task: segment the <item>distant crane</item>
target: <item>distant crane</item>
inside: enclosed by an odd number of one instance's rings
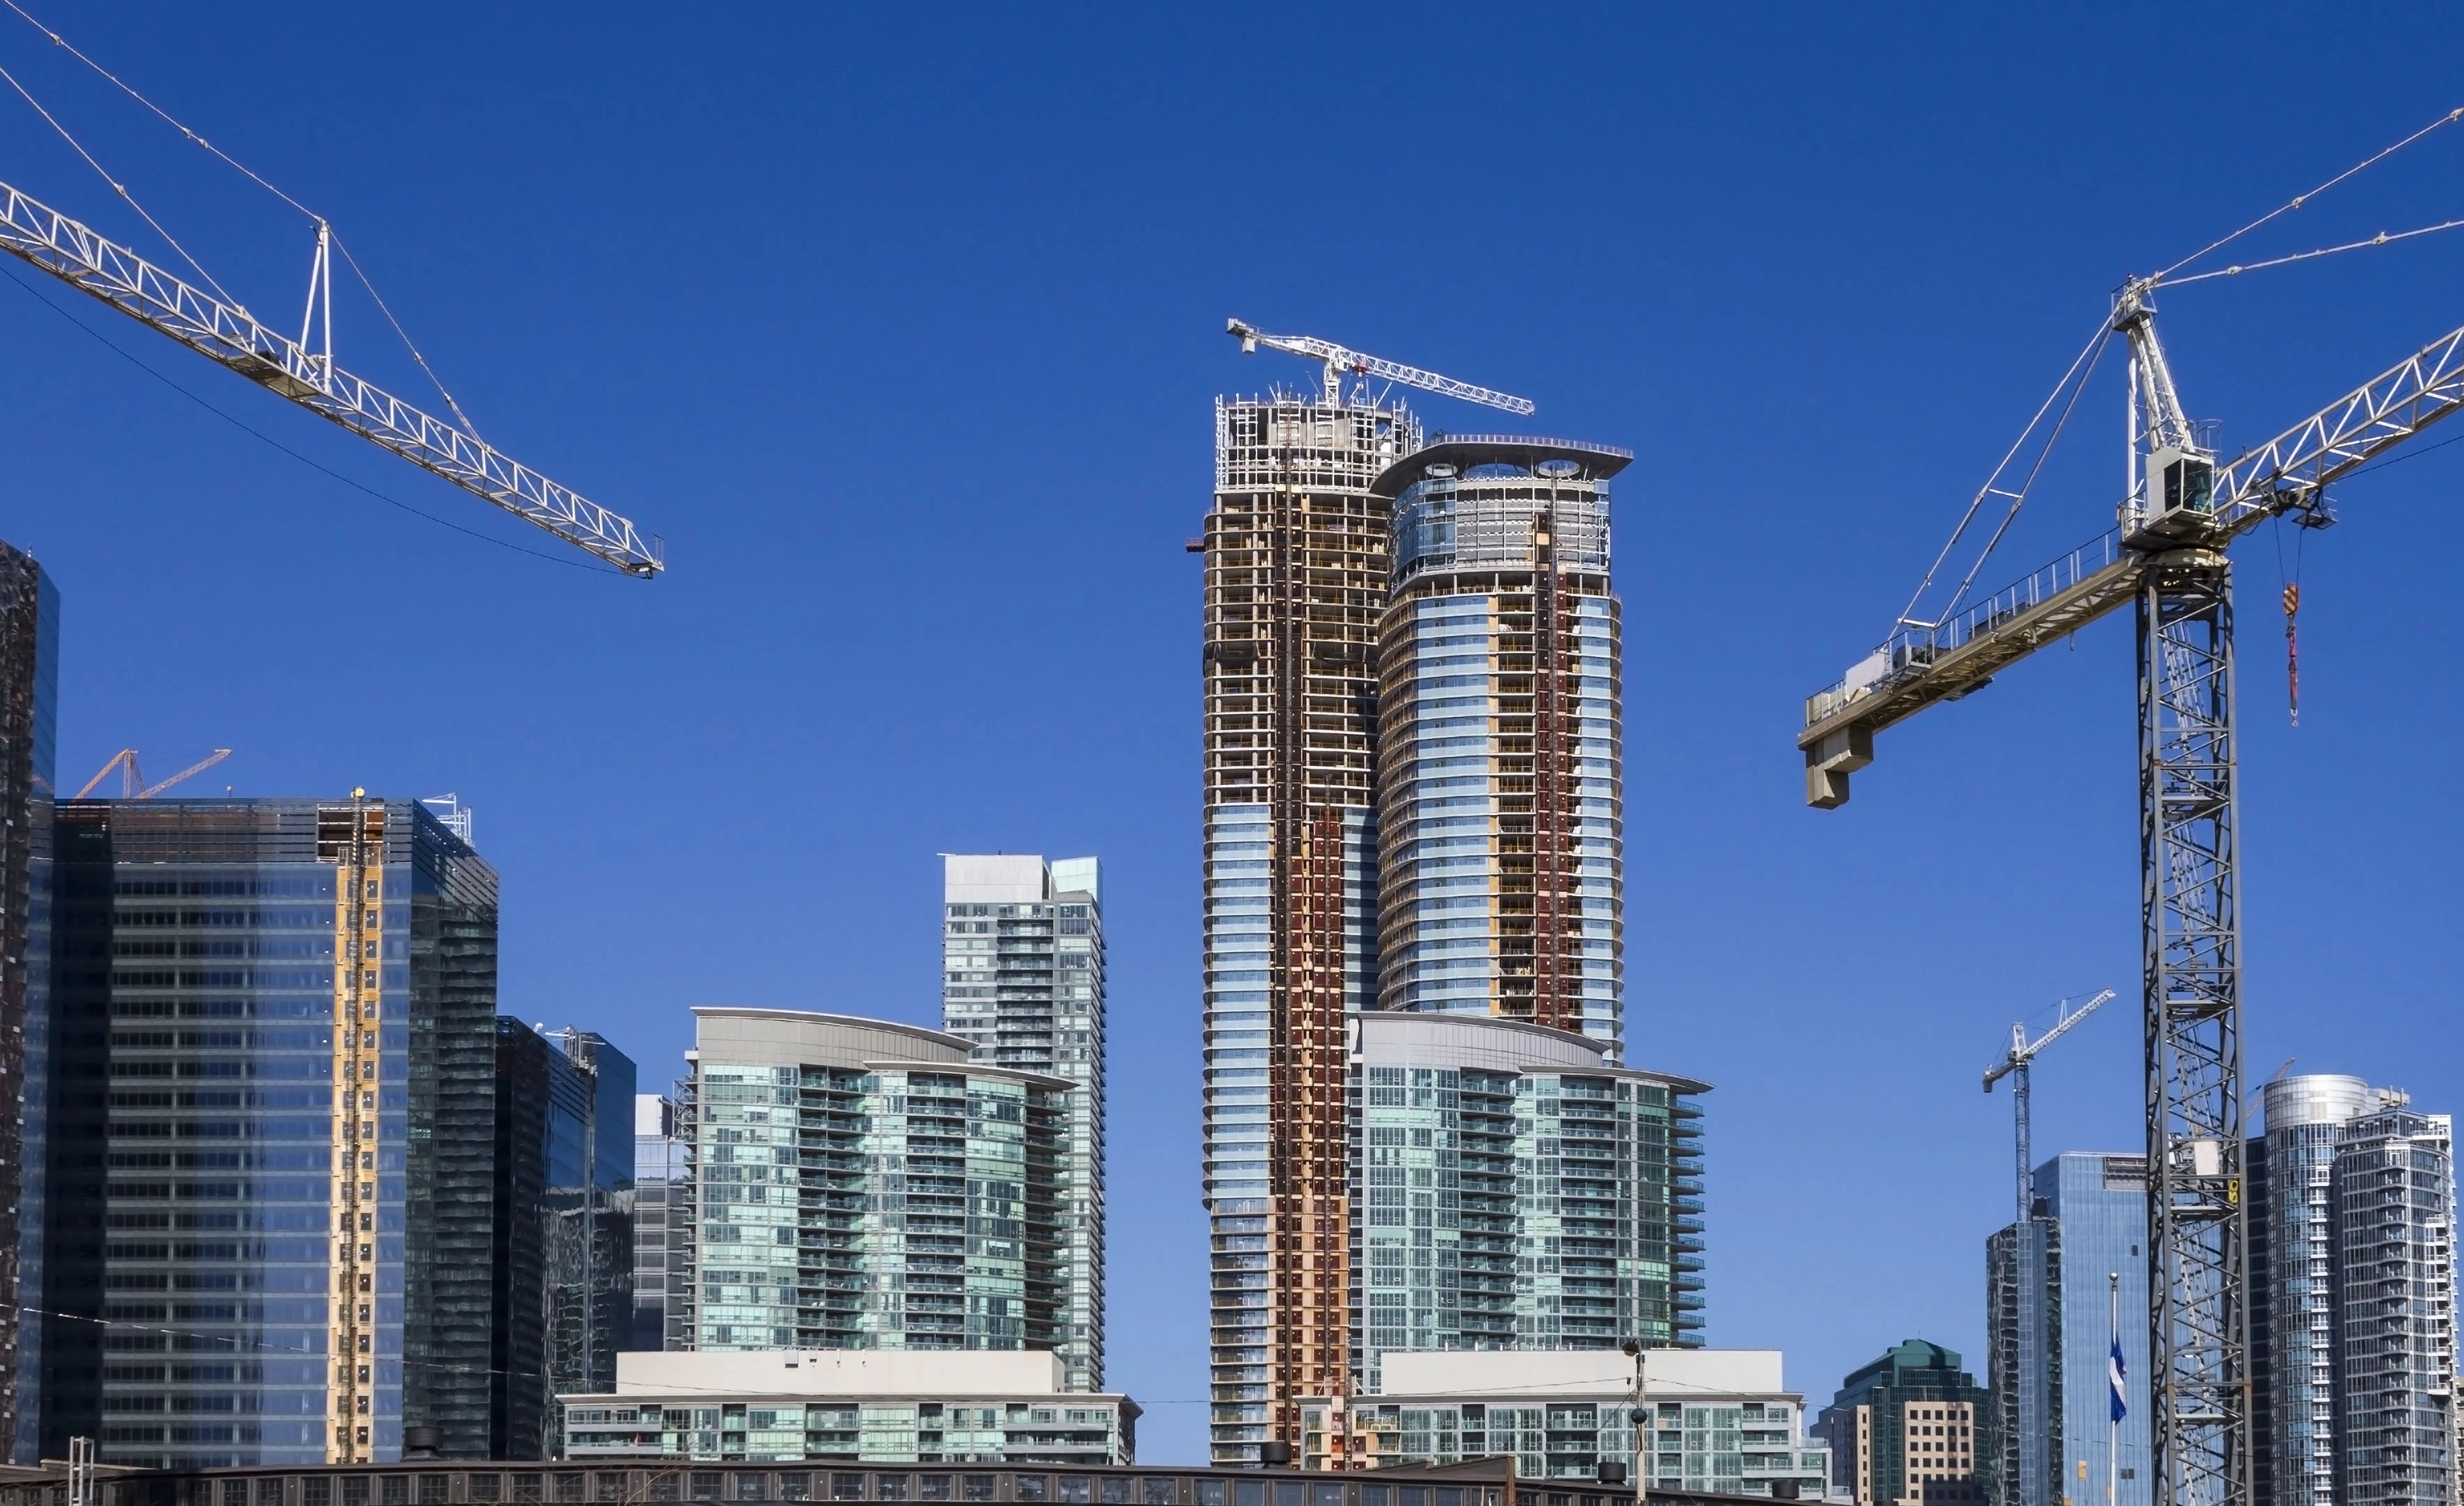
[[[163,780],[147,785],[139,765],[138,750],[125,748],[111,758],[72,798],[85,797],[117,769],[121,773],[121,799],[147,799],[218,764],[230,756],[233,749],[215,749],[210,755]]]
[[[1346,375],[1374,376],[1446,396],[1527,416],[1536,411],[1533,402],[1360,353],[1313,337],[1274,335],[1262,332],[1236,317],[1227,321],[1226,332],[1240,339],[1243,353],[1254,353],[1260,345],[1321,361],[1326,403],[1340,404]]]
[[[310,316],[297,341],[263,325],[250,313],[198,290],[83,225],[0,183],[0,248],[153,329],[455,485],[640,578],[652,578],[664,565],[664,543],[639,535],[630,522],[515,461],[462,428],[437,419],[338,367],[333,361],[328,232],[321,221],[310,289]],[[322,351],[309,352],[320,291],[323,304]]]
[[[2014,1136],[2016,1169],[2016,1225],[2025,1226],[2031,1218],[2030,1188],[2033,1171],[2030,1066],[2035,1057],[2117,995],[2108,988],[2100,992],[2075,1011],[2059,1013],[2057,1022],[2034,1042],[2027,1041],[2024,1022],[2013,1022],[2010,1049],[2005,1059],[1984,1072],[1982,1087],[1989,1096],[1996,1082],[2007,1075],[2013,1079]]]

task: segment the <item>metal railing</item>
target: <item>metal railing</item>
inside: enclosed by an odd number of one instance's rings
[[[1920,674],[1941,658],[2115,566],[2125,557],[2121,527],[2117,527],[2036,569],[2012,584],[1939,623],[1903,623],[1869,656],[1852,667],[1843,678],[1806,699],[1806,726],[1815,725],[1874,691]]]

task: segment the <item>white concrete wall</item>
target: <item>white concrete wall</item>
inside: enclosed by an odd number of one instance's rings
[[[1063,1393],[1064,1368],[1051,1351],[786,1350],[744,1352],[625,1352],[618,1355],[617,1396],[748,1393],[767,1397],[913,1396],[961,1398],[977,1396],[1028,1397]]]
[[[1471,1399],[1559,1395],[1621,1395],[1630,1393],[1634,1360],[1618,1350],[1532,1351],[1386,1351],[1382,1354],[1382,1397],[1459,1397]],[[1646,1354],[1646,1386],[1651,1400],[1675,1402],[1716,1394],[1771,1394],[1784,1392],[1781,1350],[1653,1349]]]

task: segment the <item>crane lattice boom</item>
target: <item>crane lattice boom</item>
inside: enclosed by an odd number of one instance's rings
[[[1227,333],[1241,338],[1244,352],[1252,352],[1260,345],[1323,362],[1326,398],[1331,404],[1340,401],[1344,374],[1371,375],[1446,396],[1524,415],[1534,413],[1535,405],[1531,401],[1463,382],[1438,374],[1368,356],[1313,337],[1271,335],[1233,318],[1227,321]]]
[[[1848,799],[1848,775],[1871,762],[1873,734],[1940,701],[1954,700],[1981,688],[2001,669],[2136,599],[2149,560],[2162,551],[2189,546],[2218,549],[2270,518],[2293,513],[2317,526],[2327,522],[2322,491],[2329,483],[2464,407],[2464,328],[2453,331],[2260,447],[2214,469],[2211,507],[2164,509],[2161,497],[2124,499],[2120,525],[1938,625],[1902,627],[1838,682],[1808,698],[1799,744],[1808,763],[1808,804],[1832,809]],[[2150,319],[2130,331],[2134,346],[2156,357],[2153,370],[2164,371]]]
[[[640,535],[629,521],[516,462],[475,437],[364,382],[258,321],[253,315],[199,291],[81,224],[0,183],[0,248],[198,352],[455,485],[637,577],[653,577],[665,564],[660,541]]]

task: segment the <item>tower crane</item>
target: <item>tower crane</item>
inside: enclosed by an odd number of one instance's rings
[[[638,578],[650,578],[665,565],[663,542],[640,535],[630,522],[520,464],[462,428],[439,420],[337,366],[332,358],[329,234],[321,221],[306,321],[297,341],[266,326],[247,311],[201,291],[11,186],[0,184],[0,248],[158,332],[444,479]],[[312,354],[320,288],[323,294],[323,348]]]
[[[1874,734],[1935,704],[1968,695],[2007,666],[2113,610],[2134,607],[2137,644],[2152,1432],[2158,1506],[2250,1506],[2252,1464],[2246,1278],[2232,598],[2229,545],[2272,517],[2317,529],[2332,524],[2328,486],[2464,406],[2464,328],[2445,335],[2263,445],[2222,463],[2187,419],[2155,325],[2157,277],[2138,277],[2115,294],[2108,329],[2128,346],[2131,404],[2125,490],[2114,529],[1968,610],[1929,623],[1905,619],[1840,681],[1807,699],[1802,733],[1809,805],[1829,810],[1847,802],[1849,775],[1872,762]]]
[[[2016,1165],[2016,1208],[2014,1222],[2022,1227],[2030,1221],[2029,1187],[2033,1170],[2030,1066],[2033,1059],[2115,996],[2115,990],[2103,989],[2075,1011],[2060,1013],[2057,1022],[2034,1042],[2028,1042],[2023,1022],[2013,1022],[2011,1046],[2004,1059],[1986,1070],[1983,1076],[1982,1090],[1990,1095],[1995,1083],[2006,1075],[2013,1079],[2014,1142]]]
[[[1536,411],[1532,401],[1463,382],[1438,374],[1368,356],[1313,337],[1268,335],[1235,317],[1227,320],[1226,332],[1240,339],[1243,353],[1254,353],[1261,345],[1322,362],[1325,399],[1330,405],[1340,403],[1346,374],[1375,377],[1525,416]]]

